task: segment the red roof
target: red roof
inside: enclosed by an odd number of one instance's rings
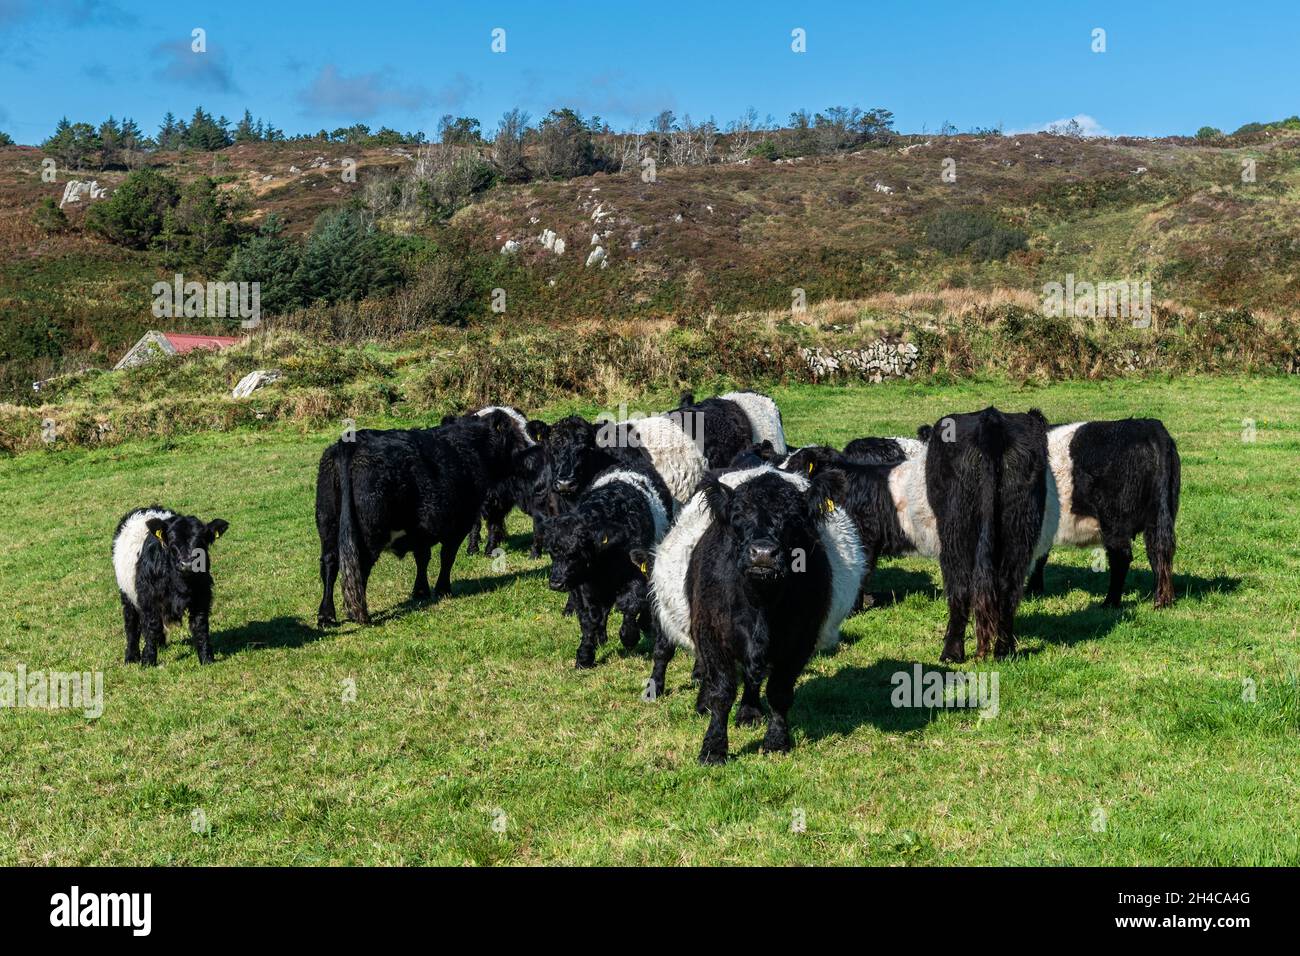
[[[209,349],[218,350],[238,343],[243,341],[243,337],[171,333],[162,333],[178,354],[184,354],[196,349]]]

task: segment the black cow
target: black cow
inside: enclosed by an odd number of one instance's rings
[[[775,467],[782,467],[789,456],[787,453],[776,452],[770,440],[750,443],[735,455],[728,464],[727,468],[750,468],[769,463]]]
[[[1175,443],[1162,423],[1154,419],[1131,419],[1116,421],[1094,421],[1052,427],[1048,432],[1049,459],[1060,497],[1061,516],[1054,544],[1090,547],[1100,544],[1105,548],[1111,576],[1105,606],[1119,608],[1132,559],[1132,540],[1141,532],[1155,579],[1154,603],[1157,608],[1173,605],[1172,563],[1175,547],[1175,524],[1180,498],[1181,462]],[[1046,553],[1035,563],[1028,586],[1029,593],[1041,594],[1044,589],[1044,569],[1048,559]]]
[[[533,536],[529,557],[537,558],[542,552],[542,519],[550,513],[549,473],[544,451],[540,445],[532,444],[515,454],[510,473],[506,479],[488,490],[481,509],[481,516],[487,526],[487,539],[483,549],[490,555],[506,540],[505,520],[512,509],[517,508],[533,519]],[[476,554],[480,547],[480,525],[477,520],[471,529],[466,548],[466,554]]]
[[[543,521],[545,548],[553,556],[548,585],[554,590],[567,592],[580,623],[581,635],[575,666],[580,669],[594,667],[596,647],[606,641],[608,616],[615,607],[623,613],[619,637],[625,649],[635,648],[642,632],[652,633],[648,596],[648,569],[643,553],[654,546],[667,531],[673,504],[666,485],[650,469],[615,466],[596,478],[574,503],[571,511]]]
[[[206,523],[193,516],[182,516],[155,504],[148,508],[136,508],[121,519],[115,532],[111,551],[122,607],[126,640],[125,662],[157,665],[157,648],[166,644],[164,625],[179,622],[188,614],[190,630],[200,665],[213,662],[209,623],[213,592],[209,553],[213,541],[227,531],[228,523],[220,518]],[[144,638],[143,656],[139,647],[142,634]]]
[[[711,715],[698,760],[706,765],[725,762],[728,751],[727,721],[736,698],[738,668],[747,686],[755,691],[766,675],[770,717],[762,748],[771,752],[790,749],[788,714],[797,680],[828,624],[837,632],[840,620],[828,621],[835,603],[833,567],[817,530],[828,504],[842,489],[843,477],[830,469],[810,482],[795,482],[774,472],[759,475],[733,488],[711,476],[701,486],[712,520],[694,549],[687,568],[686,589],[690,606],[690,636],[702,667],[702,698]],[[755,699],[744,700],[736,722],[753,723],[762,718]]]
[[[432,594],[435,598],[450,594],[450,573],[458,550],[477,518],[486,490],[509,476],[515,454],[525,446],[512,418],[500,411],[462,419],[437,428],[410,430],[363,430],[328,447],[322,455],[317,479],[316,518],[321,544],[320,564],[323,594],[317,618],[321,626],[335,624],[334,586],[337,575],[342,572],[344,599],[350,619],[369,624],[366,589],[369,573],[384,550],[391,550],[400,558],[411,552],[417,564],[412,600],[425,600],[431,597],[427,574],[433,544],[441,544],[440,572]]]
[[[975,618],[979,658],[991,652],[999,659],[1015,650],[1013,625],[1027,573],[1043,533],[1048,491],[1046,422],[1040,411],[1009,415],[991,407],[980,412],[947,416],[932,427],[926,460],[926,492],[935,518],[940,546],[940,565],[950,613],[941,660],[961,662],[965,659],[965,629],[972,612]]]

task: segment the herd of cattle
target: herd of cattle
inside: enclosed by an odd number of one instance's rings
[[[1041,412],[1007,413],[994,409],[949,415],[907,437],[863,437],[838,450],[820,445],[788,449],[779,408],[765,395],[744,390],[697,402],[689,393],[671,412],[620,423],[567,417],[551,425],[501,405],[447,418],[435,429],[357,431],[327,448],[320,461],[315,499],[323,593],[317,617],[321,627],[336,623],[334,588],[340,574],[347,615],[368,624],[367,577],[383,552],[414,556],[416,601],[450,595],[452,563],[468,537],[470,554],[480,549],[480,517],[486,521],[489,553],[505,542],[505,517],[515,506],[533,518],[532,556],[550,555],[549,586],[568,595],[565,613],[576,616],[580,631],[576,667],[593,667],[613,609],[621,612],[620,640],[630,650],[647,634],[653,646],[652,693],[663,694],[667,667],[678,646],[694,653],[698,712],[711,716],[699,760],[708,764],[726,760],[728,720],[741,684],[737,724],[758,723],[763,679],[770,711],[763,749],[781,751],[791,746],[787,720],[795,683],[814,650],[835,646],[843,619],[861,606],[871,573],[880,558],[915,554],[938,559],[949,610],[941,661],[964,661],[966,624],[973,615],[980,658],[1014,652],[1013,619],[1024,589],[1041,592],[1047,553],[1053,545],[1103,546],[1110,565],[1107,606],[1118,607],[1139,531],[1155,576],[1155,606],[1170,605],[1181,463],[1173,440],[1159,420],[1134,419],[1049,426]],[[127,660],[154,665],[166,624],[188,617],[200,662],[213,660],[207,625],[212,596],[208,548],[228,527],[154,506],[126,514],[113,537],[113,560],[123,608]],[[431,589],[427,570],[434,545],[440,545],[438,577]]]

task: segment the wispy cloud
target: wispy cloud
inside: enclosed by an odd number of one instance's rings
[[[71,26],[130,26],[138,22],[137,17],[111,0],[37,0],[0,0],[0,25],[12,26],[50,14],[58,16]]]
[[[1065,130],[1072,122],[1077,124],[1082,136],[1089,137],[1109,137],[1115,134],[1102,126],[1094,117],[1087,114],[1081,113],[1071,117],[1067,117],[1028,127],[1008,131],[1009,134],[1026,134],[1038,132],[1059,132]]]
[[[417,110],[430,100],[428,92],[419,87],[402,87],[393,83],[387,74],[376,72],[345,75],[335,64],[328,64],[323,67],[309,86],[299,92],[298,97],[305,115],[320,114],[358,119],[365,119],[387,110]]]
[[[157,78],[197,90],[221,93],[237,92],[238,88],[235,83],[229,66],[221,55],[220,49],[214,47],[209,43],[206,52],[195,53],[188,38],[160,43],[154,47],[153,53],[162,59],[163,64],[155,74]]]

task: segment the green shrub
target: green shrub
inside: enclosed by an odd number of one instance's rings
[[[1010,252],[1027,248],[1028,234],[1022,230],[1006,225],[987,213],[976,210],[949,209],[932,216],[925,225],[925,242],[933,248],[949,256],[968,255],[979,262],[1004,259]]]
[[[57,233],[62,232],[67,228],[68,222],[66,215],[53,198],[46,197],[37,207],[33,214],[33,220],[36,225],[48,233]]]
[[[130,173],[110,197],[91,206],[85,217],[85,229],[116,244],[138,249],[146,248],[162,230],[166,213],[177,204],[180,194],[176,184],[170,179],[153,169],[146,168]]]

